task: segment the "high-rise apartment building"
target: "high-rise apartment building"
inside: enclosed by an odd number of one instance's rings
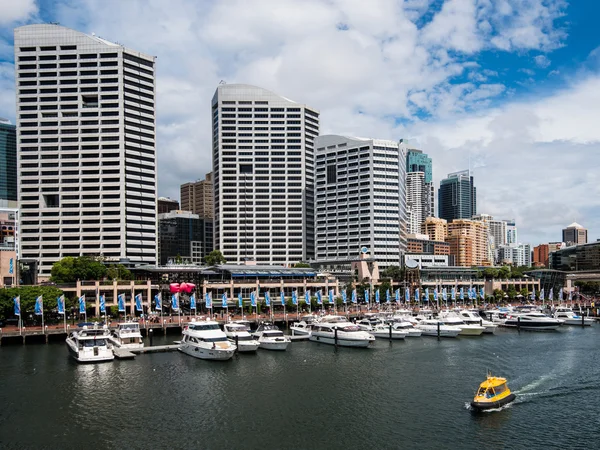
[[[533,265],[537,267],[549,267],[550,261],[550,255],[551,253],[562,249],[566,247],[565,243],[561,242],[551,242],[549,243],[543,243],[533,248]]]
[[[402,142],[356,138],[333,135],[324,135],[315,139],[316,153],[316,261],[333,260],[344,260],[356,258],[362,247],[367,247],[370,256],[376,258],[380,267],[402,264],[406,250],[405,163],[405,148]]]
[[[507,225],[505,221],[495,220],[493,216],[486,214],[473,215],[472,220],[485,222],[488,227],[488,259],[491,261],[495,261],[498,248],[506,245],[507,241]]]
[[[470,171],[466,170],[449,174],[447,178],[441,181],[438,193],[439,217],[445,219],[449,222],[456,219],[468,219],[477,214],[476,201],[476,189]]]
[[[506,244],[508,245],[517,244],[518,242],[518,234],[515,219],[505,219],[504,222],[506,222]]]
[[[240,84],[222,84],[217,89],[212,100],[215,248],[221,251],[229,263],[237,263],[249,259],[261,264],[291,264],[314,257],[314,140],[319,133],[319,111],[258,87]]]
[[[190,182],[182,184],[180,187],[181,209],[183,210],[190,211],[204,218],[214,218],[214,205],[213,201],[214,197],[213,192],[213,180],[212,171],[206,175],[204,180],[199,180],[195,182]]]
[[[518,244],[516,245],[502,245],[497,247],[496,251],[499,264],[510,264],[516,267],[523,266],[531,267],[532,262],[531,257],[531,246],[528,244]]]
[[[464,219],[456,219],[448,224],[448,235],[446,242],[450,243],[450,253],[454,256],[456,265],[466,267],[486,265],[490,265],[494,262],[489,260],[488,245],[488,230],[486,222]]]
[[[13,208],[17,206],[17,201],[18,197],[17,190],[17,158],[16,135],[16,126],[11,124],[8,120],[0,119],[0,207],[9,207]]]
[[[205,256],[213,250],[213,223],[211,219],[202,218],[198,215],[185,211],[178,210],[158,215],[159,257],[159,263],[163,265],[171,263],[185,262],[197,264],[201,264]]]
[[[579,245],[587,243],[587,229],[586,229],[578,223],[574,222],[562,230],[562,241],[566,243],[567,246],[574,245]]]
[[[150,264],[155,264],[157,243],[156,220],[155,74],[155,58],[100,38],[53,24],[37,24],[16,28],[14,37],[17,93],[20,224],[22,257],[39,261],[39,278],[48,278],[54,262],[66,256],[101,255],[108,259]]]
[[[157,200],[157,213],[162,214],[167,213],[173,211],[180,210],[179,203],[177,200],[174,200],[167,197],[159,197]]]
[[[411,234],[417,234],[421,232],[421,227],[425,218],[435,216],[435,191],[432,179],[432,162],[430,158],[420,150],[414,149],[408,149],[406,159],[406,183],[407,225],[407,232]]]
[[[430,240],[435,241],[445,241],[447,237],[448,231],[447,227],[448,225],[447,220],[434,217],[427,217],[423,223],[421,229],[421,233],[428,235]]]

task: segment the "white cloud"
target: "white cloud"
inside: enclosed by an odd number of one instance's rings
[[[35,0],[0,0],[0,25],[8,25],[12,23],[24,21],[35,15],[38,10]]]
[[[533,58],[537,66],[541,68],[546,68],[550,66],[551,62],[545,55],[538,55]]]

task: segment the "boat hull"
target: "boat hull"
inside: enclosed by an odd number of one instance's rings
[[[497,401],[483,402],[471,402],[471,407],[476,410],[481,411],[499,408],[509,403],[510,403],[516,399],[516,395],[511,393],[504,398]]]
[[[562,319],[564,320],[564,325],[577,326],[582,326],[582,323],[581,318],[570,318],[566,319]],[[593,322],[593,319],[584,318],[583,326],[591,326]]]
[[[292,335],[297,336],[309,336],[310,334],[310,330],[304,329],[302,328],[290,327],[290,332],[291,330]]]
[[[114,359],[114,352],[110,349],[101,349],[99,348],[97,353],[93,351],[78,351],[75,347],[75,345],[67,341],[67,346],[70,354],[73,359],[79,363],[95,363],[113,361]]]
[[[187,344],[183,343],[179,348],[180,351],[188,355],[199,359],[208,360],[228,360],[232,358],[235,352],[235,347],[224,349],[203,348],[203,347]]]
[[[259,341],[259,348],[267,350],[279,351],[283,351],[287,350],[287,348],[290,342],[288,341]]]
[[[377,338],[388,339],[390,338],[390,334],[388,330],[377,330],[370,333],[375,336]],[[401,332],[397,330],[392,329],[391,338],[395,340],[404,339],[405,339],[408,334],[407,332]]]
[[[361,339],[350,339],[338,337],[337,342],[337,346],[350,347],[366,348],[375,340]],[[313,333],[310,338],[310,341],[322,343],[330,345],[334,345],[336,344],[334,336],[332,337],[321,335],[316,335]]]
[[[559,323],[533,322],[526,322],[522,321],[519,325],[516,320],[506,320],[504,324],[505,327],[519,328],[523,330],[534,331],[551,331],[558,330],[561,324]]]
[[[144,348],[144,344],[143,342],[137,343],[129,343],[123,344],[119,339],[111,336],[110,341],[115,347],[126,349],[129,350],[140,350]]]
[[[239,341],[237,345],[238,352],[256,352],[259,347],[259,343],[255,341],[256,342],[249,342]]]
[[[444,337],[455,338],[459,335],[460,331],[461,330],[446,330],[442,328],[441,330],[440,328],[440,337]],[[423,337],[424,336],[432,336],[437,337],[438,333],[436,328],[429,330],[425,329],[421,329]]]
[[[480,336],[485,331],[485,327],[461,327],[461,330],[459,334],[461,336]]]

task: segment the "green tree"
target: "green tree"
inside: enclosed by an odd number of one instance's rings
[[[9,318],[14,317],[14,304],[13,299],[18,296],[20,297],[21,311],[23,318],[34,311],[35,300],[39,295],[43,296],[43,308],[45,315],[57,308],[57,298],[63,294],[62,290],[54,286],[22,286],[12,288],[0,289],[0,318]],[[71,308],[71,301],[66,301],[65,308]]]
[[[497,269],[489,267],[483,270],[483,276],[487,279],[497,278],[499,273],[498,269]]]
[[[493,294],[494,300],[498,303],[502,301],[504,297],[505,293],[500,289],[494,289]]]
[[[518,293],[517,294],[516,288],[512,285],[510,285],[507,290],[507,295],[508,295],[510,299],[515,299]]]
[[[498,271],[498,277],[504,279],[506,279],[510,277],[511,275],[511,270],[509,266],[502,266]]]
[[[226,261],[222,253],[218,250],[214,250],[204,257],[204,261],[206,265],[212,266],[225,263]]]
[[[521,288],[520,294],[523,298],[523,300],[524,300],[528,299],[529,295],[528,289],[524,288],[522,290]]]
[[[130,270],[126,268],[123,264],[119,264],[115,265],[111,265],[107,266],[106,278],[110,280],[116,279],[119,280],[132,280],[133,276]]]
[[[310,264],[306,263],[307,262],[299,261],[301,262],[297,262],[294,266],[294,268],[311,268]]]
[[[386,278],[394,280],[402,280],[404,277],[404,269],[403,269],[398,266],[388,266],[382,273],[382,278]]]
[[[66,257],[54,263],[51,272],[51,281],[58,283],[71,283],[80,280],[99,280],[104,278],[107,272],[107,268],[99,258],[88,256],[83,256],[79,257]]]

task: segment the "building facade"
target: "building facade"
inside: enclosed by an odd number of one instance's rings
[[[447,178],[441,181],[438,193],[439,217],[444,219],[449,222],[456,219],[470,219],[477,214],[476,199],[476,191],[473,178],[469,170],[449,174]]]
[[[515,219],[505,219],[504,222],[506,222],[506,243],[507,245],[516,244],[518,243],[518,233],[516,225]]]
[[[214,221],[215,248],[221,251],[229,263],[238,263],[251,258],[259,264],[277,264],[290,265],[314,257],[314,141],[319,133],[319,111],[258,87],[239,84],[222,84],[217,89],[212,100],[213,132]]]
[[[516,267],[521,266],[531,267],[532,263],[531,253],[531,246],[528,244],[519,244],[515,245],[504,245],[497,247],[496,251],[497,259],[497,263],[504,265],[505,264],[509,264]]]
[[[159,197],[157,200],[157,214],[164,214],[173,211],[180,210],[179,203],[177,200],[174,200],[167,197]]]
[[[550,261],[550,269],[564,271],[596,271],[600,270],[600,241],[585,244],[569,246],[557,251],[551,252],[549,257]]]
[[[183,210],[190,211],[204,218],[214,218],[214,205],[213,200],[214,196],[212,171],[206,175],[204,180],[199,180],[195,182],[190,182],[182,184],[180,188],[181,209]]]
[[[448,224],[448,236],[446,240],[450,245],[450,254],[455,257],[455,265],[466,267],[491,265],[492,261],[489,260],[488,249],[488,233],[487,224],[484,222],[465,219],[457,219]]]
[[[485,222],[488,227],[488,259],[491,261],[495,261],[498,248],[506,245],[506,237],[507,231],[506,222],[499,220],[495,220],[493,216],[486,214],[480,214],[473,216],[472,220]]]
[[[428,235],[430,240],[442,242],[446,240],[448,232],[448,224],[446,220],[434,217],[427,217],[422,225],[421,229],[421,233]]]
[[[544,243],[537,246],[533,248],[533,258],[532,262],[533,266],[538,267],[549,267],[550,261],[550,253],[560,250],[566,246],[564,242],[553,242],[549,243]]]
[[[434,215],[434,204],[433,199],[434,195],[433,184],[425,182],[425,172],[408,172],[406,175],[406,198],[407,220],[407,232],[412,234],[419,233],[426,218]]]
[[[316,260],[350,259],[363,247],[367,247],[371,256],[379,261],[380,268],[402,264],[406,246],[405,146],[401,142],[355,138],[333,135],[319,136],[315,141],[316,151]]]
[[[17,157],[16,134],[16,126],[12,124],[8,121],[0,118],[0,207],[16,207],[18,198],[17,185]]]
[[[53,263],[66,256],[102,255],[109,260],[155,264],[157,246],[156,219],[155,72],[155,58],[91,35],[87,35],[55,24],[37,24],[16,28],[14,34],[17,101],[20,223],[22,258],[38,261],[40,279],[48,279]]]
[[[587,229],[586,229],[578,223],[574,222],[562,230],[562,241],[566,243],[567,246],[576,245],[580,245],[588,243]]]
[[[185,211],[178,210],[158,215],[159,245],[159,260],[161,265],[170,264],[175,264],[184,262],[196,264],[202,264],[203,258],[213,250],[213,245],[212,220],[203,218],[198,215]]]

